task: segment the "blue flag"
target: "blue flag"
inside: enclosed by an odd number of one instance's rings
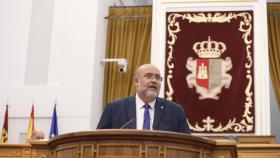
[[[58,128],[57,119],[56,108],[56,104],[55,104],[53,112],[51,126],[50,131],[49,138],[52,138],[58,135]]]

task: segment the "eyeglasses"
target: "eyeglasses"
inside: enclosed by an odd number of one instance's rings
[[[146,73],[146,75],[145,73],[143,77],[148,80],[153,80],[154,78],[157,82],[161,82],[162,81],[162,77],[158,74]]]

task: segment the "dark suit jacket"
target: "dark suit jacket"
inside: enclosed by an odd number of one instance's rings
[[[114,129],[127,128],[136,129],[136,100],[135,96],[131,96],[120,100],[114,101],[110,103],[106,106],[99,123],[97,129]],[[156,98],[155,107],[154,119],[153,126],[153,130],[160,130],[177,132],[186,133],[191,133],[188,125],[186,122],[186,116],[183,108],[179,105],[173,102],[171,102],[161,98]]]

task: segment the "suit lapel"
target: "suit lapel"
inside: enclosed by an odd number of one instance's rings
[[[155,104],[155,111],[154,115],[153,128],[154,130],[158,130],[158,126],[160,121],[160,119],[164,110],[165,109],[164,104],[163,105],[158,97]]]
[[[125,106],[127,106],[126,110],[127,108],[128,117],[128,121],[133,120],[131,119],[135,119],[131,122],[130,126],[132,129],[136,129],[136,103],[135,96],[131,96],[130,98],[129,96],[128,104]]]

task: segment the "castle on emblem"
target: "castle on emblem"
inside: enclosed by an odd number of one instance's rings
[[[191,88],[195,85],[196,92],[200,94],[199,99],[204,99],[209,98],[217,100],[219,99],[218,94],[221,93],[222,87],[229,88],[232,79],[231,75],[227,73],[232,67],[231,58],[226,56],[225,60],[219,57],[227,50],[225,43],[212,40],[209,35],[207,41],[197,42],[194,43],[193,48],[194,51],[198,56],[200,58],[194,59],[190,56],[187,60],[186,67],[191,73],[187,75],[186,79],[188,84],[188,87]]]

